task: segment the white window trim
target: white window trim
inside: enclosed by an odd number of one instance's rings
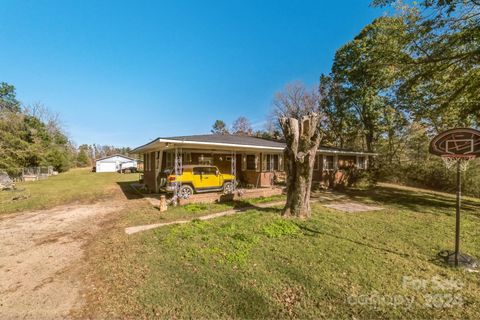
[[[262,156],[262,172],[274,172],[283,171],[282,155],[277,153],[263,153]],[[274,169],[274,156],[278,156],[278,163],[277,170]],[[270,156],[270,166],[269,164],[270,169],[268,171],[267,168],[267,157]]]
[[[337,160],[337,168],[338,166],[338,156],[330,155],[322,155],[323,159],[323,165],[324,163],[323,170],[324,171],[332,171],[336,170],[336,164],[335,166],[336,161],[334,160]],[[328,157],[332,157],[332,168],[330,168],[327,166],[328,162],[327,159]]]
[[[367,169],[367,165],[368,157],[364,156],[361,156],[357,155],[356,158],[356,165],[357,169],[365,170]],[[360,159],[363,158],[363,166],[360,166]]]
[[[257,153],[248,153],[244,155],[244,161],[242,161],[242,169],[243,171],[253,171],[260,172],[260,155]],[[254,156],[255,158],[254,162],[255,166],[255,168],[253,169],[248,169],[247,162],[247,156]],[[243,169],[244,167],[246,169],[244,170]],[[243,166],[244,165],[246,166]]]

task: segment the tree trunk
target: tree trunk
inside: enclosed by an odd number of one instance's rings
[[[309,199],[310,198],[312,179],[316,153],[322,137],[319,128],[320,115],[313,113],[303,116],[300,120],[293,118],[281,118],[280,122],[286,141],[286,147],[284,151],[285,167],[287,177],[286,182],[287,201],[283,213],[284,216],[293,216],[306,218],[311,216]]]

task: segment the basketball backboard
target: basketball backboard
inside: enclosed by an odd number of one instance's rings
[[[430,153],[441,156],[456,155],[462,155],[475,157],[476,156],[480,156],[480,131],[469,128],[458,128],[445,131],[436,136],[430,143]]]

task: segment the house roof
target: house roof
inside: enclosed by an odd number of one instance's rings
[[[138,147],[131,151],[131,153],[141,153],[150,151],[163,145],[173,144],[177,144],[196,146],[203,146],[237,148],[245,149],[246,148],[256,149],[275,150],[281,151],[286,147],[285,142],[281,141],[249,136],[225,134],[227,135],[211,134],[206,134],[204,135],[194,135],[184,136],[164,137],[158,138],[144,145]],[[347,149],[343,149],[331,147],[320,146],[318,151],[327,153],[350,154],[369,154],[369,153]]]
[[[115,155],[111,155],[96,159],[95,158],[95,162],[102,160],[108,159],[109,158],[118,157],[122,157],[130,160],[134,160],[136,161],[137,159],[127,156],[120,154],[113,154]]]
[[[239,145],[252,146],[252,145],[264,147],[272,147],[285,148],[285,143],[283,142],[261,138],[256,137],[228,134],[223,135],[219,134],[206,134],[202,135],[179,136],[173,137],[163,138],[161,139],[166,139],[180,141],[192,141],[212,143],[217,143]]]

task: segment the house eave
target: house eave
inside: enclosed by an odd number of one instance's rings
[[[173,146],[192,147],[196,146],[201,147],[224,148],[230,150],[236,150],[247,151],[260,150],[280,152],[284,151],[284,147],[261,146],[255,145],[236,144],[228,143],[206,142],[187,140],[180,140],[158,138],[131,151],[134,154],[141,154],[143,153],[161,150],[167,148],[171,143]],[[367,156],[377,156],[377,153],[363,152],[356,151],[338,150],[325,149],[320,147],[317,151],[318,154],[344,155]]]

